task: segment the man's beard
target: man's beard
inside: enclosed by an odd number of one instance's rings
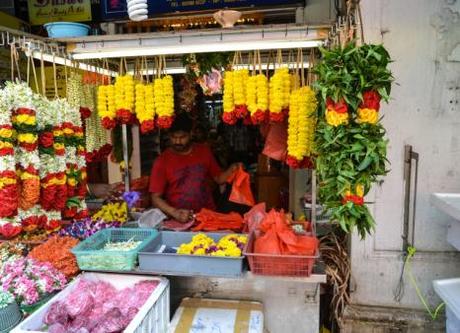
[[[184,152],[188,150],[190,146],[191,145],[173,145],[174,150],[178,152]]]

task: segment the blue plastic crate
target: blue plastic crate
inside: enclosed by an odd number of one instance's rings
[[[78,265],[81,270],[92,271],[129,271],[134,269],[137,265],[138,253],[142,248],[155,238],[158,232],[153,229],[147,229],[113,228],[101,230],[76,246],[70,251],[76,256]],[[142,241],[135,249],[128,251],[110,251],[102,250],[107,242],[122,242],[127,240]]]

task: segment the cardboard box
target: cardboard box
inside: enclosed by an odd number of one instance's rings
[[[264,320],[262,303],[256,302],[193,298],[184,298],[182,301],[171,322],[169,333],[207,333],[211,332],[230,333],[262,333]]]

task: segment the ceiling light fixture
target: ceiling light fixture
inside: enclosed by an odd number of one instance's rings
[[[101,48],[97,51],[76,53],[72,54],[72,58],[77,60],[88,59],[116,58],[125,57],[136,57],[162,55],[182,54],[191,53],[221,52],[238,51],[267,50],[287,49],[308,48],[320,47],[324,42],[320,40],[312,40],[276,41],[262,40],[264,41],[232,42],[228,42],[188,45],[183,45],[179,43],[175,46],[171,45],[167,46],[162,45],[145,47],[141,46],[133,48],[127,48],[107,49]]]

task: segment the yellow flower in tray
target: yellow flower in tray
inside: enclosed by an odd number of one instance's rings
[[[199,255],[222,256],[241,257],[243,248],[247,241],[247,236],[235,234],[230,234],[221,238],[217,244],[215,243],[213,239],[202,233],[196,235],[192,238],[191,242],[182,244],[177,251],[178,254]]]

